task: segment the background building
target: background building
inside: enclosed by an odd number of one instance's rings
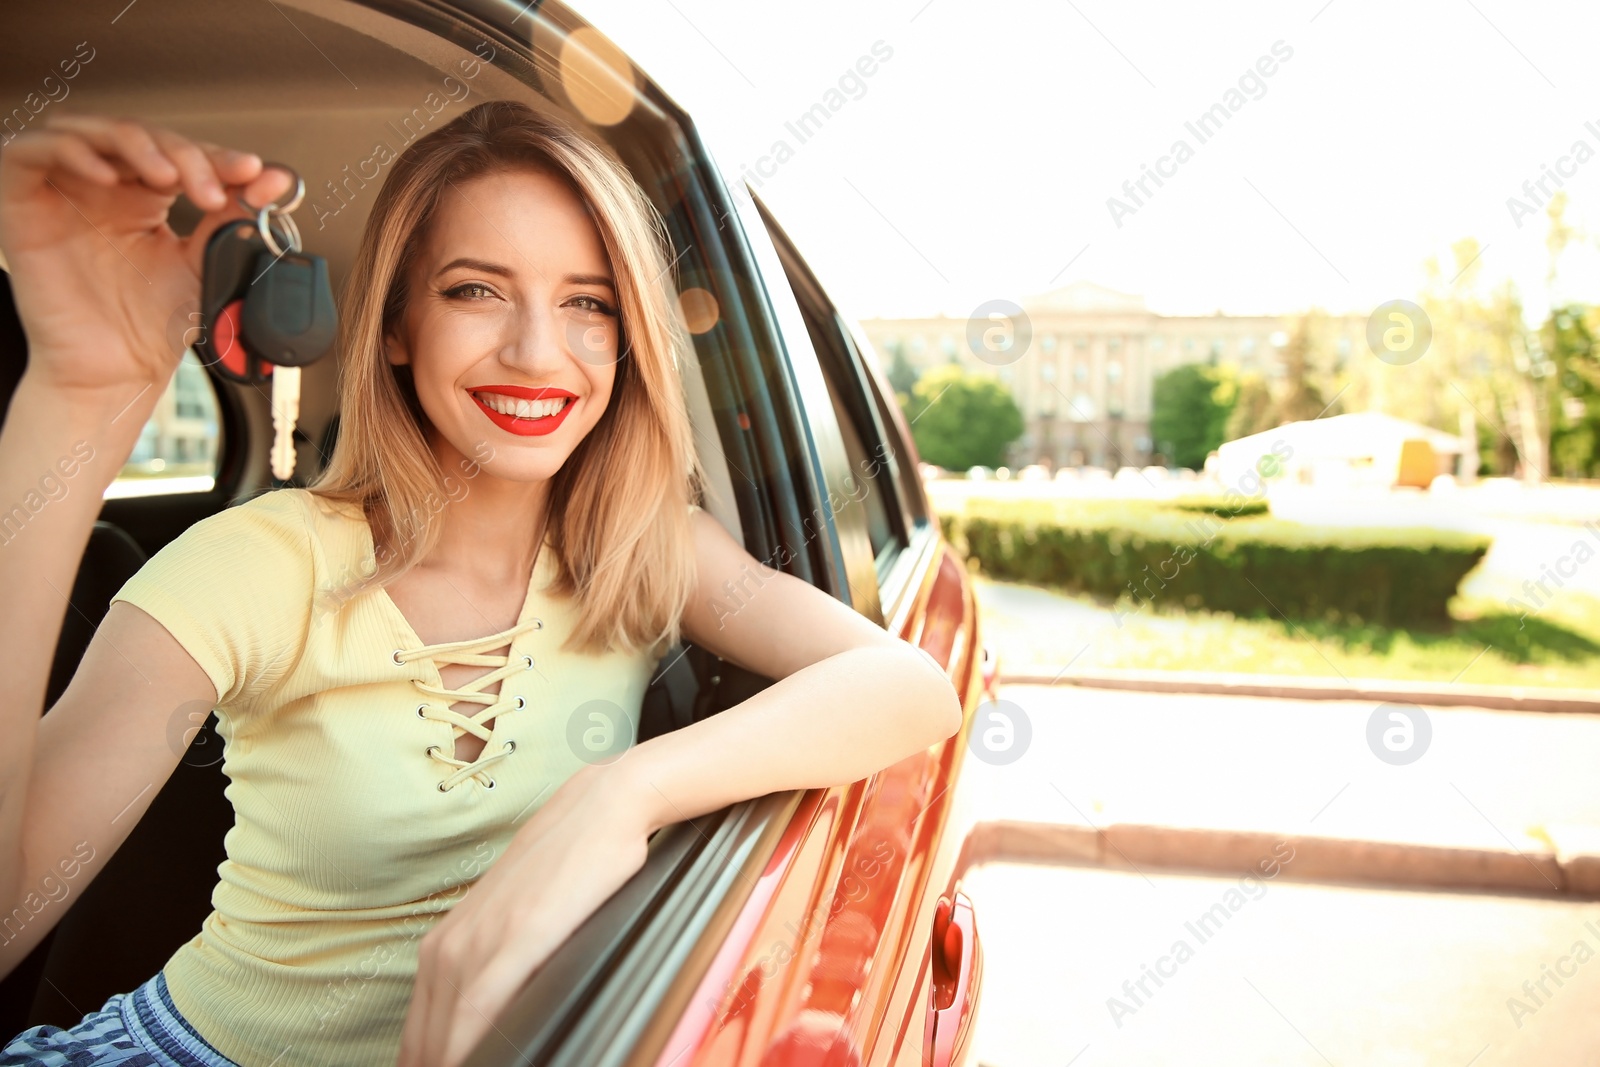
[[[211,473],[214,467],[218,427],[217,400],[207,374],[190,349],[179,363],[171,384],[157,404],[125,466],[125,473]]]
[[[1022,301],[1032,335],[1027,350],[1011,364],[1000,367],[978,358],[968,340],[968,318],[865,319],[860,323],[888,369],[899,352],[919,373],[950,360],[976,372],[993,373],[1007,385],[1023,414],[1025,430],[1007,460],[1014,467],[1036,462],[1052,466],[1142,466],[1157,460],[1158,445],[1150,435],[1151,385],[1160,373],[1184,363],[1208,363],[1261,374],[1270,382],[1282,378],[1285,369],[1280,355],[1301,316],[1297,315],[1253,316],[1166,316],[1147,310],[1142,297],[1081,281]],[[1366,320],[1361,316],[1325,316],[1312,346],[1318,373],[1339,377],[1352,353],[1363,349]]]

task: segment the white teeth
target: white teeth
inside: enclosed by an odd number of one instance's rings
[[[488,406],[497,412],[523,418],[536,418],[547,417],[558,413],[570,398],[560,397],[535,401],[515,398],[501,394],[480,392],[477,396]]]

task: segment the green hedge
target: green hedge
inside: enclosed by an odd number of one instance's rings
[[[1400,624],[1448,621],[1448,604],[1461,580],[1487,552],[1488,538],[1417,528],[1322,528],[1259,515],[1228,519],[1159,502],[1077,501],[970,504],[966,514],[939,517],[947,539],[989,576],[1129,601],[1140,607],[1205,609],[1242,615]]]
[[[1195,495],[1173,499],[1168,506],[1183,511],[1212,513],[1222,518],[1238,518],[1268,514],[1269,504],[1263,499],[1253,500],[1246,498],[1226,498],[1221,495]]]

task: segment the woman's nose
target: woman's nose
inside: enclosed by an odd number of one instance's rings
[[[528,378],[544,382],[568,361],[568,338],[559,317],[547,309],[525,306],[519,314],[510,317],[507,324],[509,334],[502,339],[500,357],[503,363],[520,369]]]

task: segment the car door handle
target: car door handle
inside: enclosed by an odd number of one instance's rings
[[[999,674],[999,654],[991,649],[987,644],[982,647],[982,655],[979,673],[983,696],[986,701],[993,701],[995,697],[995,689]]]
[[[931,946],[932,976],[928,1012],[925,1024],[924,1063],[932,1067],[957,1067],[967,1044],[975,1014],[982,967],[982,958],[972,901],[962,890],[955,889],[952,897],[941,895],[936,906]]]

